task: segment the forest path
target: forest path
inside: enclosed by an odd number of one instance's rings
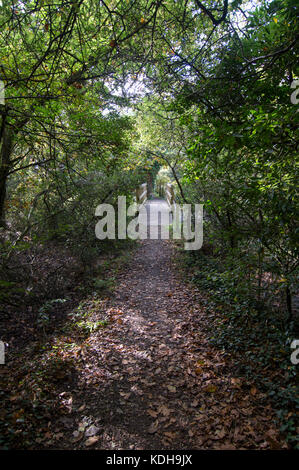
[[[73,415],[66,424],[72,432],[71,443],[62,442],[61,447],[107,449],[214,449],[269,448],[268,434],[275,443],[278,435],[273,427],[273,414],[265,396],[250,388],[253,384],[243,384],[242,380],[233,375],[233,365],[229,356],[210,345],[202,330],[208,320],[200,293],[189,286],[178,276],[175,260],[176,249],[169,240],[141,240],[131,262],[118,276],[118,285],[111,297],[100,304],[94,318],[100,318],[100,309],[107,311],[110,319],[108,327],[93,333],[88,341],[88,348],[83,357],[83,367],[73,394]]]

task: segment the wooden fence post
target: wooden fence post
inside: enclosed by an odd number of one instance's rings
[[[167,203],[171,206],[173,205],[175,201],[175,197],[174,190],[172,184],[168,183],[165,186],[165,195]]]
[[[142,183],[136,190],[136,200],[137,204],[143,204],[146,202],[147,198],[147,183]]]

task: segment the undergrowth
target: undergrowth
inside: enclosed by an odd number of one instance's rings
[[[208,335],[212,344],[233,354],[235,358],[237,371],[247,379],[254,380],[261,392],[265,393],[276,411],[281,430],[290,446],[298,449],[298,434],[296,430],[296,412],[299,402],[296,392],[296,365],[292,364],[290,357],[292,352],[290,345],[294,338],[294,324],[286,325],[285,320],[285,312],[281,312],[277,307],[264,304],[251,295],[242,262],[233,261],[205,254],[201,251],[196,254],[187,252],[181,255],[184,268],[192,282],[205,293],[205,309],[209,317]]]

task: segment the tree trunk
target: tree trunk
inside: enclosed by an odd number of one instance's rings
[[[18,133],[26,124],[29,120],[29,117],[26,117],[15,123],[14,127],[8,127],[7,124],[8,113],[6,111],[6,114],[2,115],[2,121],[0,135],[0,202],[0,226],[6,227],[5,212],[6,191],[7,183],[8,176],[11,168],[12,162],[11,158],[15,139]]]
[[[226,211],[227,215],[227,218],[229,230],[230,233],[229,234],[230,245],[231,249],[234,249],[236,245],[235,240],[235,236],[231,233],[233,229],[233,226],[231,218],[231,214],[229,210]]]
[[[188,203],[188,201],[187,201],[183,191],[183,189],[180,182],[178,177],[177,176],[175,169],[176,168],[170,165],[169,165],[170,167],[176,182],[179,188],[180,193],[183,200],[187,205]]]

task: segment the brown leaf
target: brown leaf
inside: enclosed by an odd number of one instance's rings
[[[280,444],[277,440],[274,432],[270,430],[266,435],[266,438],[271,447],[271,449],[275,450],[279,450],[281,449],[281,445]]]
[[[76,434],[74,434],[74,438],[72,442],[75,442],[73,443],[77,442],[83,438],[84,434],[85,433],[81,432],[75,431]]]
[[[12,396],[8,399],[11,401],[15,401],[23,397],[20,396],[22,395],[14,395],[16,396]]]
[[[159,421],[157,420],[151,424],[148,430],[148,433],[152,434],[156,432],[157,432],[159,423]]]
[[[165,432],[164,435],[165,437],[169,439],[169,438],[171,439],[175,439],[177,437],[177,433],[173,432]]]
[[[215,435],[215,439],[223,439],[225,437],[226,433],[226,432],[225,428],[221,428],[221,429],[216,431]]]
[[[211,384],[211,385],[206,386],[206,387],[203,389],[209,393],[215,393],[217,389],[217,387],[216,386]]]
[[[100,437],[98,436],[93,436],[89,438],[85,441],[85,446],[88,447],[94,445],[97,441],[98,443],[98,441]]]
[[[171,411],[171,410],[164,405],[161,405],[158,410],[160,410],[158,411],[164,415],[164,416],[168,417],[170,415]]]
[[[239,378],[231,378],[231,382],[233,386],[234,384],[234,386],[239,387],[241,384],[241,382]]]

